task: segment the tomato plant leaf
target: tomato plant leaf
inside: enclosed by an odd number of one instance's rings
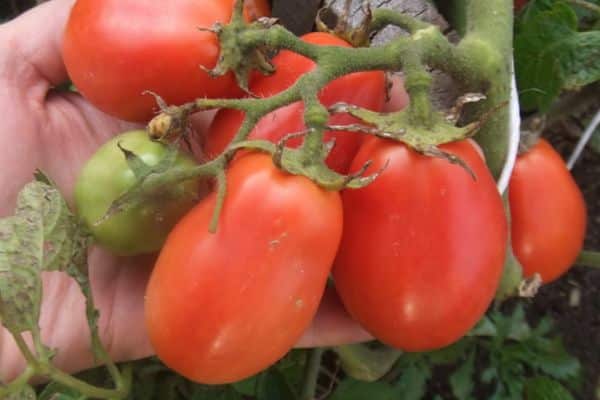
[[[474,388],[474,381],[473,379],[474,373],[475,351],[471,351],[468,356],[466,361],[462,363],[458,369],[450,376],[449,381],[452,391],[455,397],[460,400],[465,400],[470,398]]]
[[[527,400],[573,400],[573,396],[571,394],[563,385],[556,381],[546,377],[535,377],[527,381],[525,387],[525,395]]]
[[[395,387],[397,396],[399,394],[406,400],[419,400],[425,395],[427,382],[431,377],[431,371],[430,366],[420,360],[410,365],[409,365],[404,369],[402,374]]]
[[[153,173],[162,173],[173,167],[175,165],[179,152],[175,146],[169,146],[165,155],[157,164],[153,165],[146,164],[143,159],[134,152],[124,147],[118,142],[117,144],[125,157],[127,164],[130,169],[138,179],[142,179]]]
[[[231,386],[222,386],[214,387],[201,385],[197,385],[194,391],[190,397],[189,395],[189,400],[242,400],[242,396]]]
[[[85,237],[58,190],[50,183],[49,179],[38,173],[38,180],[27,184],[19,194],[14,215],[0,220],[0,312],[4,324],[14,335],[31,330],[38,323],[42,291],[40,271],[63,271],[73,266],[73,256],[77,253],[85,253],[85,239],[82,239],[83,247],[79,247],[80,242],[71,241],[74,236]]]
[[[562,2],[555,2],[550,9],[546,3],[540,1],[540,5],[529,7],[523,15],[523,21],[519,21],[515,42],[515,61],[521,104],[524,109],[529,110],[537,108],[546,111],[562,89],[575,89],[600,79],[600,31],[578,32],[578,16],[570,6]]]
[[[530,360],[531,364],[540,371],[556,379],[568,379],[577,377],[581,369],[581,365],[578,359],[570,355],[565,349],[560,339],[557,338],[550,341],[542,348],[539,344],[536,346],[539,354]]]
[[[395,388],[388,384],[383,382],[371,382],[369,383],[348,378],[341,382],[332,395],[328,400],[362,400],[366,399],[373,400],[395,400],[399,398],[408,399],[398,388]]]
[[[484,315],[474,328],[466,335],[471,336],[496,336],[497,332],[496,328],[493,322],[488,317]]]
[[[295,399],[296,395],[286,380],[283,374],[276,368],[271,368],[259,375],[256,395],[256,400],[264,400]]]

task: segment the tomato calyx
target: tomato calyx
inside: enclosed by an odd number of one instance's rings
[[[546,125],[546,121],[545,117],[536,116],[524,121],[521,125],[519,145],[518,154],[521,155],[526,153],[535,146],[538,142]]]
[[[268,57],[268,49],[263,46],[258,46],[251,40],[249,44],[244,38],[255,36],[277,24],[277,18],[262,17],[250,23],[246,22],[243,13],[243,0],[236,0],[234,11],[231,22],[225,25],[217,22],[208,31],[215,33],[219,39],[220,47],[220,52],[217,64],[212,70],[202,66],[200,67],[212,77],[218,77],[226,75],[230,71],[234,73],[238,84],[242,90],[248,94],[254,96],[249,89],[249,80],[251,73],[255,70],[265,75],[271,75],[275,70]]]

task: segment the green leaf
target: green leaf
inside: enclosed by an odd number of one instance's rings
[[[498,372],[496,367],[492,365],[484,369],[481,375],[481,381],[486,384],[488,384],[498,379]]]
[[[175,165],[179,152],[175,146],[169,146],[168,150],[162,159],[157,164],[151,165],[146,164],[143,159],[133,152],[122,146],[120,142],[116,144],[122,152],[130,169],[137,178],[141,179],[153,173],[162,173],[167,171]]]
[[[555,2],[549,10],[546,4],[539,8],[534,7],[524,14],[525,21],[519,22],[515,42],[515,58],[516,72],[520,94],[521,106],[527,110],[536,109],[547,110],[562,89],[575,89],[600,79],[600,31],[577,32],[578,17],[571,7],[561,2]]]
[[[268,373],[266,371],[250,377],[244,380],[233,383],[232,385],[238,393],[248,396],[255,396],[259,395],[263,392],[272,390],[268,387],[280,385],[282,379],[285,384],[285,392],[294,392],[294,388],[299,386],[303,378],[306,359],[306,350],[292,350],[287,355],[270,369],[275,370]],[[296,396],[295,392],[292,396]]]
[[[249,378],[236,382],[232,384],[233,388],[239,393],[248,396],[255,396],[258,386],[258,379],[260,374],[249,377]]]
[[[525,387],[525,400],[573,400],[573,397],[567,389],[557,381],[544,377],[535,377],[527,381]]]
[[[427,360],[434,365],[438,365],[453,364],[458,362],[465,357],[463,356],[476,346],[476,340],[472,337],[463,337],[461,340],[451,345],[441,349],[426,353],[425,352]]]
[[[460,400],[465,400],[471,397],[474,387],[474,373],[475,351],[470,352],[466,361],[450,376],[449,380],[453,395]]]
[[[85,257],[86,241],[82,239],[83,243],[71,240],[80,230],[75,218],[68,208],[60,193],[49,181],[46,177],[38,173],[38,181],[27,184],[18,196],[15,215],[0,220],[0,313],[4,325],[14,334],[32,330],[39,318],[42,291],[40,271],[62,271],[72,267],[74,255],[80,253]],[[86,236],[81,232],[81,238]]]
[[[285,379],[284,375],[276,368],[271,368],[259,376],[256,395],[256,400],[275,400],[288,399],[293,400],[296,396],[292,389]]]
[[[404,396],[402,392],[388,384],[383,382],[371,382],[369,383],[348,378],[341,382],[332,395],[328,400],[391,400],[404,399],[408,400],[408,398]]]
[[[296,349],[291,351],[281,360],[274,366],[280,371],[288,385],[293,388],[299,388],[301,383],[304,379],[305,367],[307,360],[307,350]]]
[[[214,387],[203,385],[197,385],[193,393],[189,398],[191,400],[242,400],[242,396],[231,386],[224,386]]]
[[[521,341],[531,336],[531,330],[526,320],[523,305],[519,303],[511,314],[507,316],[499,312],[493,312],[490,316],[496,327],[497,333],[497,338],[496,343],[501,345],[504,340],[509,339]]]
[[[497,333],[496,327],[492,321],[488,317],[484,315],[474,328],[466,335],[469,336],[495,336]]]
[[[396,385],[396,393],[400,395],[403,400],[419,400],[425,395],[427,383],[431,376],[431,370],[429,366],[422,362],[418,362],[406,367]]]
[[[566,350],[559,339],[549,341],[548,349],[538,349],[534,362],[535,367],[546,374],[557,379],[567,379],[577,377],[581,370],[581,365],[578,359],[570,355]]]

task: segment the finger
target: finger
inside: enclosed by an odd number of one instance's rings
[[[318,311],[310,327],[303,335],[295,347],[319,347],[332,346],[367,341],[373,339],[371,335],[364,330],[357,322],[352,319],[345,309],[333,287],[327,287]]]
[[[406,91],[402,77],[397,74],[393,74],[391,78],[390,99],[384,105],[384,112],[390,112],[399,111],[405,108],[409,103],[409,97]]]
[[[0,55],[0,69],[0,73],[6,75],[9,82],[19,85],[21,90],[34,91],[34,94],[43,98],[46,94],[49,87],[57,85],[67,80],[67,75],[61,53],[62,36],[68,15],[74,0],[51,0],[32,9],[10,22],[0,27],[0,41],[5,47],[7,53]]]

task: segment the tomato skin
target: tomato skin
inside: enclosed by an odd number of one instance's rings
[[[72,8],[64,36],[63,55],[68,74],[79,91],[98,108],[107,113],[125,120],[143,122],[150,120],[158,109],[154,97],[143,92],[148,90],[158,94],[169,104],[181,104],[199,97],[233,97],[241,94],[232,74],[212,79],[200,66],[211,68],[215,66],[219,52],[218,40],[212,32],[199,31],[198,27],[209,28],[217,21],[225,23],[231,19],[233,0],[172,0],[168,2],[149,0],[78,0]]]
[[[324,106],[330,106],[338,102],[345,102],[376,111],[382,111],[385,99],[385,77],[382,71],[373,71],[349,74],[333,81],[324,88],[318,97]],[[272,60],[277,70],[272,76],[260,76],[250,82],[250,90],[260,97],[269,97],[290,87],[304,74],[315,68],[315,63],[309,59],[289,51],[283,51]],[[266,114],[259,122],[248,137],[252,139],[265,139],[276,143],[288,134],[303,131],[305,127],[303,116],[304,107],[300,101]],[[227,109],[218,112],[206,136],[204,148],[209,157],[215,157],[223,151],[233,138],[243,120],[243,113],[235,110]],[[326,132],[324,140],[328,141],[335,137],[336,144],[327,161],[331,168],[341,173],[346,172],[363,139],[364,135],[348,132]],[[348,43],[328,33],[314,32],[302,36],[302,40],[314,44],[347,47],[351,47]],[[355,123],[355,119],[347,115],[338,114],[331,117],[329,123],[333,125],[344,125]],[[288,147],[298,147],[302,141],[300,137],[287,142]]]
[[[406,351],[428,351],[449,345],[467,333],[483,315],[493,298],[501,276],[507,246],[507,225],[501,198],[490,173],[474,147],[467,140],[441,146],[445,150],[461,157],[477,175],[476,181],[463,169],[444,160],[423,156],[401,144],[371,138],[364,144],[351,166],[354,171],[368,160],[373,160],[370,173],[382,168],[389,159],[389,164],[378,179],[365,188],[345,191],[342,196],[344,208],[344,233],[333,271],[336,288],[347,310],[363,327],[381,341]]]
[[[554,281],[565,273],[574,263],[583,246],[586,228],[586,205],[582,194],[561,157],[546,140],[541,139],[529,151],[518,157],[511,177],[509,188],[509,199],[511,214],[512,247],[523,268],[524,276],[529,277],[539,272],[543,283]]]
[[[255,153],[243,155],[233,161],[227,173],[228,191],[217,232],[210,235],[208,227],[215,204],[215,194],[206,198],[179,222],[170,235],[160,255],[147,288],[145,308],[148,332],[157,355],[171,368],[190,379],[203,383],[216,384],[233,382],[255,374],[278,360],[295,344],[312,320],[322,296],[341,236],[342,224],[341,198],[337,192],[324,191],[304,177],[285,174],[273,166],[270,156]]]
[[[514,0],[514,10],[516,11],[520,11],[528,2],[528,0]]]
[[[132,255],[155,252],[160,249],[171,229],[180,218],[197,203],[200,189],[199,180],[193,180],[177,185],[170,190],[167,198],[158,196],[154,199],[148,199],[144,205],[131,208],[116,214],[100,224],[96,224],[104,215],[112,203],[136,182],[136,178],[126,162],[125,157],[118,145],[133,152],[148,165],[156,165],[167,153],[167,147],[157,142],[151,141],[143,129],[120,134],[101,146],[85,165],[79,175],[75,187],[75,203],[78,214],[99,244],[119,255]],[[181,152],[175,163],[176,167],[194,166],[195,162]]]

